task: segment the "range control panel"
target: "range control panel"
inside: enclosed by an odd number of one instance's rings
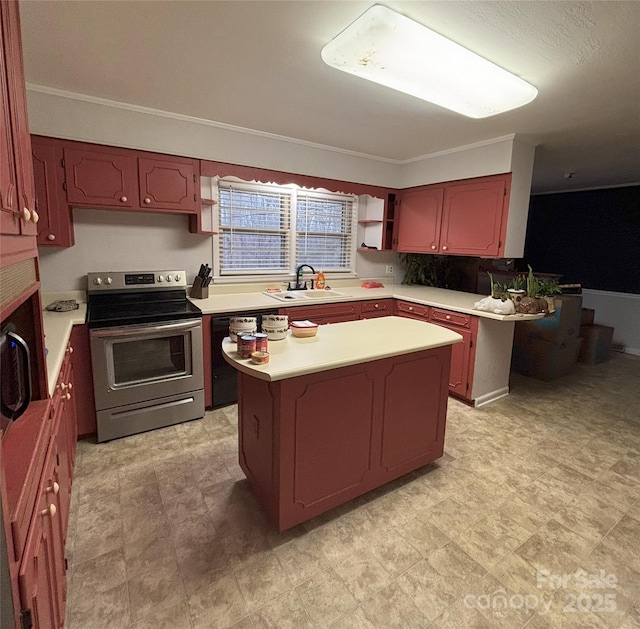
[[[88,292],[121,291],[140,291],[153,289],[186,288],[186,274],[184,270],[160,270],[158,271],[135,271],[129,272],[115,271],[95,272],[87,274]]]

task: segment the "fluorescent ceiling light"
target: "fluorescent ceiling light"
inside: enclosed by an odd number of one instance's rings
[[[525,81],[418,23],[381,5],[374,5],[322,49],[322,58],[327,64],[338,69],[412,95],[472,118],[484,118],[520,107],[532,101],[537,96],[537,89]]]

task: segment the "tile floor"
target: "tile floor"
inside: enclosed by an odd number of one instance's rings
[[[595,366],[579,365],[575,373],[549,384],[514,375],[511,396],[477,411],[450,399],[444,457],[437,462],[312,521],[280,534],[265,520],[236,461],[236,406],[210,412],[200,420],[100,445],[86,441],[79,443],[68,544],[68,629],[350,628],[571,627],[640,627],[640,358],[616,354],[610,362]]]

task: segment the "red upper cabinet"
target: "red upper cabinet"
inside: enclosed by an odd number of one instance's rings
[[[139,211],[163,211],[192,214],[197,211],[198,196],[196,189],[196,182],[199,175],[197,160],[170,156],[164,156],[123,149],[76,143],[63,142],[67,197],[67,202],[73,206],[118,208]]]
[[[65,247],[71,247],[74,243],[74,236],[71,212],[66,200],[66,195],[64,190],[65,172],[63,166],[63,151],[59,144],[49,139],[38,136],[32,136],[32,151],[37,210],[39,215],[38,228],[38,245]]]
[[[397,250],[403,252],[438,253],[444,194],[444,186],[427,186],[408,190],[400,192],[400,212],[398,230],[398,241]]]
[[[400,206],[400,221],[398,233],[398,251],[405,252],[466,255],[484,257],[500,257],[504,250],[511,175],[505,174],[434,186],[424,186],[399,192]]]
[[[67,198],[68,203],[85,207],[98,206],[113,206],[125,208],[131,208],[137,205],[136,164],[135,157],[108,149],[103,150],[92,150],[85,148],[64,148],[64,164],[66,180]]]
[[[182,160],[174,158],[170,161],[166,159],[155,159],[139,158],[138,163],[138,169],[140,200],[140,206],[143,210],[145,207],[178,211],[193,212],[196,199],[196,175],[193,161],[188,159]]]
[[[498,257],[504,244],[503,223],[506,227],[506,213],[509,187],[506,175],[448,185],[445,194],[440,242],[440,250],[444,253],[487,257]]]
[[[1,213],[0,230],[4,234],[36,236],[38,216],[36,211],[26,101],[24,74],[21,47],[21,36],[18,7],[18,2],[13,0],[3,0],[0,4],[0,30],[1,34],[0,51],[0,89],[1,93],[0,114],[0,202]]]

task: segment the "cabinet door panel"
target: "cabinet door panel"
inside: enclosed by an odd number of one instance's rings
[[[35,211],[35,192],[33,178],[29,129],[26,102],[26,96],[18,2],[2,2],[2,35],[4,50],[4,62],[6,73],[7,94],[3,94],[3,101],[8,96],[8,109],[11,131],[17,189],[16,206],[17,212],[26,209],[30,212]],[[20,220],[20,234],[34,236],[37,232],[36,222],[32,220]]]
[[[65,173],[62,164],[63,153],[62,148],[45,139],[34,137],[32,143],[33,168],[39,217],[38,228],[38,245],[45,246],[71,247],[74,243],[74,236],[71,212],[68,205],[63,187]]]
[[[506,192],[506,184],[503,178],[448,185],[445,193],[441,239],[441,252],[446,253],[479,256],[498,256],[502,243],[500,242],[503,216],[503,209]]]
[[[452,345],[451,366],[449,381],[449,387],[450,391],[466,397],[468,393],[469,354],[472,335],[470,331],[462,330],[453,327],[449,329],[462,335],[464,339],[462,343]]]
[[[67,199],[70,204],[78,204],[87,206],[96,205],[129,208],[137,205],[136,163],[134,158],[107,151],[103,152],[80,149],[64,149],[65,169],[67,188]]]
[[[425,188],[411,189],[403,191],[399,194],[400,202],[397,250],[401,252],[436,253],[439,247],[439,239],[444,192],[444,187],[437,186]]]
[[[20,234],[20,225],[17,210],[17,191],[16,174],[13,150],[13,140],[11,130],[11,120],[9,108],[9,98],[5,62],[5,56],[2,43],[0,45],[0,88],[1,92],[0,113],[0,232],[4,234]]]
[[[187,160],[183,163],[178,162],[140,158],[138,162],[140,200],[140,208],[162,209],[192,212],[196,212],[195,184],[194,180],[195,172],[193,162]]]

